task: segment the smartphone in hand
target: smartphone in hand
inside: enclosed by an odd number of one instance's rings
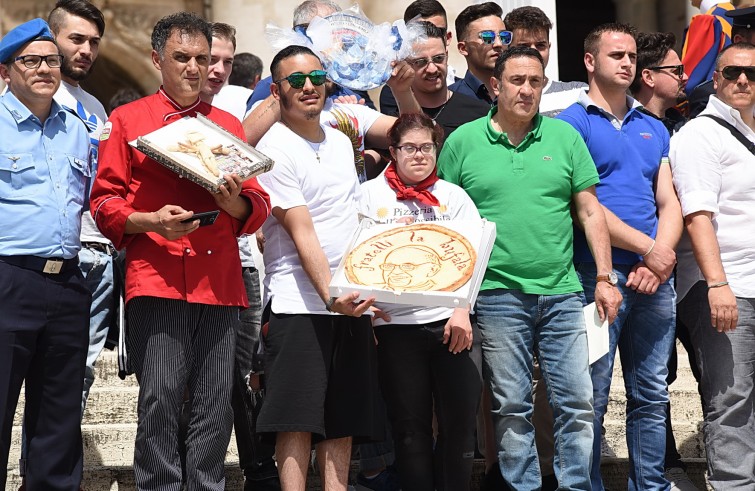
[[[191,217],[180,222],[185,224],[190,223],[196,220],[199,220],[199,227],[205,226],[212,225],[217,218],[219,214],[219,210],[215,210],[206,212],[196,213]]]

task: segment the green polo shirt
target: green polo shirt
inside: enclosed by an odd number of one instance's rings
[[[599,179],[595,165],[583,140],[577,131],[566,122],[536,115],[534,127],[518,146],[511,145],[506,135],[493,129],[490,120],[498,109],[494,106],[487,116],[461,126],[446,140],[438,160],[439,177],[463,187],[475,203],[482,217],[497,224],[497,235],[481,290],[502,288],[519,290],[529,294],[563,294],[582,290],[573,266],[573,224],[570,211],[572,195],[598,183]]]

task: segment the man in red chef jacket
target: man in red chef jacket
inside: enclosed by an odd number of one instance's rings
[[[191,408],[186,447],[186,481],[189,489],[224,489],[224,459],[232,428],[231,390],[235,340],[240,308],[247,306],[236,236],[255,232],[269,215],[269,198],[254,179],[244,181],[232,174],[216,195],[179,176],[130,146],[128,142],[186,116],[202,114],[242,139],[245,131],[234,116],[200,101],[199,94],[206,80],[210,58],[211,24],[191,13],[176,13],[160,19],[152,32],[152,62],[162,75],[162,85],[157,93],[115,109],[102,131],[98,174],[91,195],[91,209],[99,229],[120,249],[126,247],[126,294],[130,360],[140,385],[134,466],[137,489],[164,489],[181,484],[182,476],[177,437],[178,419],[184,393],[188,386]],[[182,223],[196,213],[221,210],[214,224],[200,228],[198,219]]]

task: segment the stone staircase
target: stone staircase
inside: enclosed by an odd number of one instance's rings
[[[84,442],[84,477],[83,488],[87,491],[131,491],[135,489],[131,467],[136,426],[136,402],[139,389],[134,376],[121,381],[117,375],[117,360],[114,352],[104,351],[97,363],[97,376],[88,403],[82,427]],[[679,450],[689,467],[688,474],[701,490],[705,490],[705,462],[700,427],[702,413],[695,381],[691,373],[685,350],[679,345],[679,361],[678,378],[670,388],[672,400],[672,417]],[[628,470],[625,437],[625,395],[619,360],[617,356],[606,422],[607,440],[616,454],[616,458],[605,459],[602,465],[605,485],[612,490],[626,489]],[[14,491],[19,488],[18,459],[20,454],[21,418],[23,403],[23,394],[15,416],[10,455],[6,491]],[[233,436],[226,457],[227,490],[242,490],[243,479],[238,467],[238,457]],[[476,463],[473,489],[479,489],[478,480],[485,466],[480,460]],[[319,489],[317,479],[310,479],[309,490]]]

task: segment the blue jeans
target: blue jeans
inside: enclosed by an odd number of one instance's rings
[[[604,490],[600,470],[601,427],[607,408],[616,349],[619,348],[627,397],[626,416],[626,437],[630,463],[628,489],[634,491],[668,490],[670,485],[664,476],[665,444],[666,440],[666,408],[669,399],[667,382],[668,364],[675,338],[676,295],[671,280],[661,285],[654,295],[640,294],[625,286],[631,266],[618,265],[613,268],[619,279],[618,287],[624,298],[616,319],[609,327],[609,353],[594,363],[591,368],[595,414],[593,454],[591,477],[593,491]],[[595,263],[581,263],[576,265],[577,272],[583,285],[587,302],[594,302],[596,267]]]
[[[532,386],[534,355],[537,354],[554,416],[555,455],[554,470],[562,489],[589,490],[593,434],[592,389],[589,376],[587,346],[582,300],[579,293],[552,295],[525,294],[520,291],[499,289],[480,292],[476,307],[482,342],[483,374],[492,389],[492,407],[501,473],[510,487],[519,491],[539,490],[542,485],[535,444],[535,431],[532,422],[533,405]]]
[[[106,253],[93,249],[83,247],[79,253],[79,267],[83,274],[92,295],[92,302],[90,310],[89,337],[89,345],[85,369],[84,387],[82,397],[82,417],[86,405],[86,401],[95,378],[94,365],[106,342],[108,331],[114,319],[115,304],[114,287],[113,257]]]
[[[688,326],[702,376],[701,381],[705,419],[703,430],[710,484],[715,490],[752,490],[755,477],[755,362],[755,299],[737,298],[738,322],[735,330],[727,333],[719,333],[711,325],[709,304],[707,296],[707,285],[701,281],[692,288],[679,305],[680,318]]]

